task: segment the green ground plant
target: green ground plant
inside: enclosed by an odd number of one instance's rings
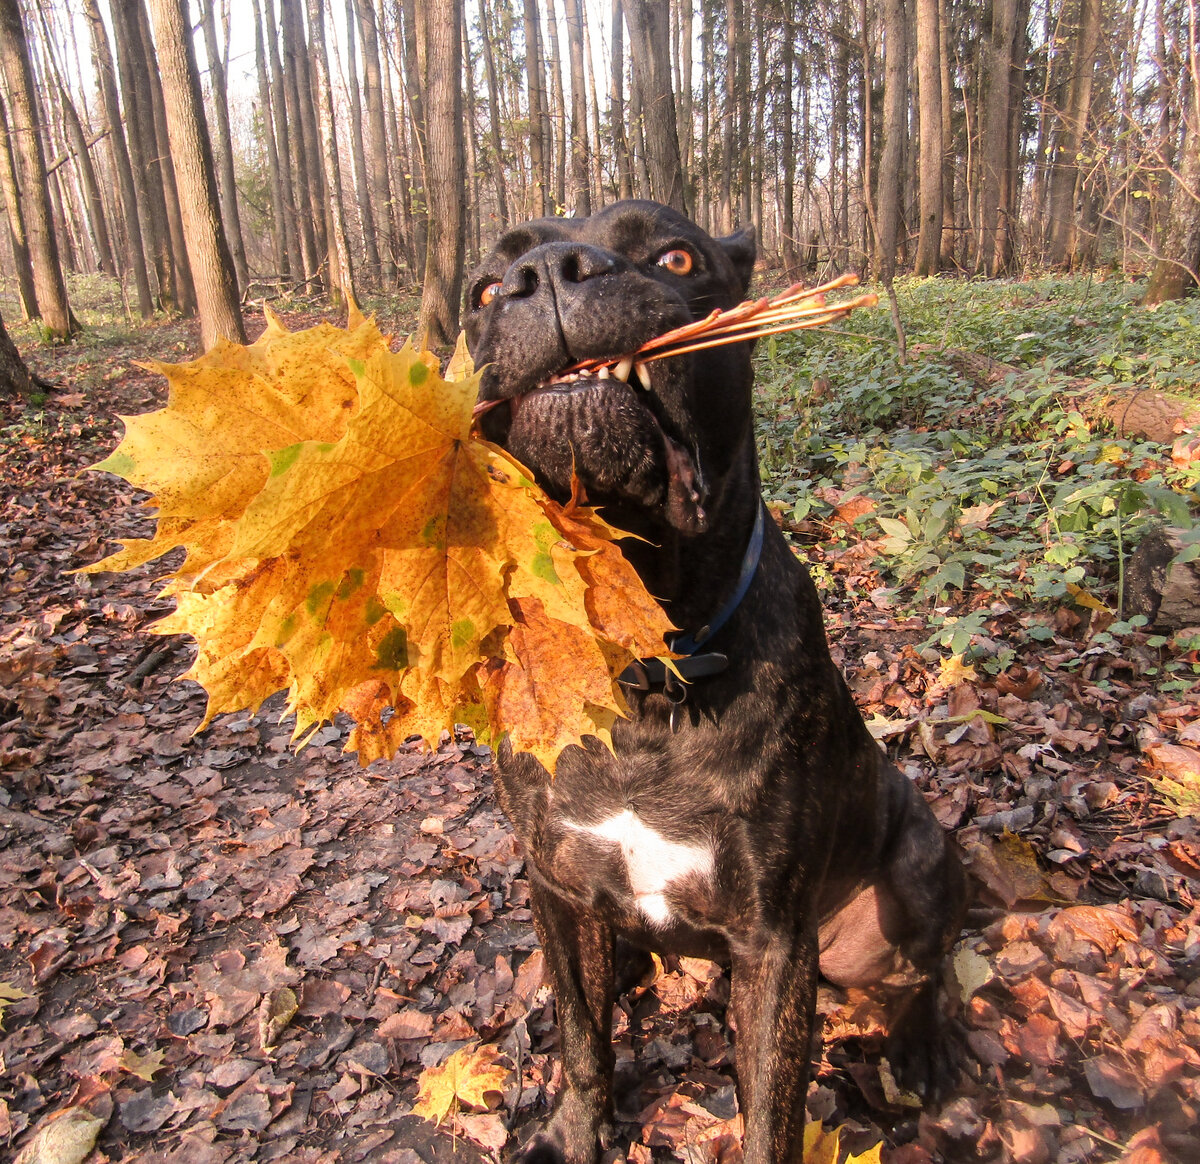
[[[1137,306],[1135,285],[1078,279],[1044,279],[1019,284],[913,279],[896,285],[912,358],[901,366],[886,309],[856,312],[846,326],[772,338],[758,350],[759,434],[766,494],[795,522],[831,518],[837,505],[859,494],[874,503],[842,536],[870,539],[877,569],[901,610],[921,613],[935,630],[934,640],[959,652],[977,638],[995,606],[1020,606],[1032,628],[1041,612],[1069,602],[1115,614],[1120,611],[1128,556],[1148,527],[1163,522],[1182,528],[1200,554],[1198,467],[1174,464],[1166,445],[1118,437],[1097,404],[1106,394],[1126,388],[1152,387],[1200,399],[1200,300],[1190,299],[1149,312]],[[954,349],[1012,366],[988,377],[964,375]],[[1118,637],[1141,628],[1117,622],[1106,633]],[[942,628],[938,609],[948,602],[957,609]]]

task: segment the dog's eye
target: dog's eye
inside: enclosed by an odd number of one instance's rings
[[[487,306],[500,291],[502,287],[502,282],[493,282],[483,288],[480,294],[479,301],[481,306]]]
[[[681,248],[676,248],[665,252],[657,260],[657,265],[664,268],[672,274],[682,276],[689,274],[693,270],[694,261],[690,252]]]

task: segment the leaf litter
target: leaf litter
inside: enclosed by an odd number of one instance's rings
[[[351,726],[344,718],[318,729],[306,752],[293,755],[277,697],[254,714],[225,715],[194,736],[205,698],[197,687],[172,681],[190,662],[184,645],[140,633],[167,610],[151,574],[71,576],[113,537],[145,538],[150,529],[134,498],[110,478],[79,472],[115,443],[111,411],[137,412],[158,401],[159,382],[127,361],[195,349],[194,330],[180,323],[140,333],[138,352],[39,353],[39,371],[54,377],[57,359],[97,365],[35,412],[5,406],[0,541],[0,999],[0,1139],[26,1159],[53,1135],[98,1161],[435,1161],[493,1159],[545,1111],[560,1085],[553,1011],[532,929],[521,855],[491,796],[487,751],[468,733],[443,733],[433,755],[410,749],[362,769],[341,751]],[[963,1059],[947,1103],[923,1112],[908,1106],[880,1059],[881,1035],[863,999],[822,997],[825,1038],[807,1106],[825,1161],[835,1128],[838,1154],[905,1164],[936,1160],[1048,1162],[1194,1160],[1200,1101],[1200,844],[1196,822],[1162,789],[1196,790],[1197,692],[1157,693],[1132,648],[1089,649],[1086,622],[1063,610],[1052,640],[989,677],[920,647],[930,628],[878,607],[869,549],[805,547],[832,580],[826,616],[832,645],[868,721],[962,845],[981,892],[959,948],[946,1007],[959,1029]],[[730,1162],[741,1158],[724,972],[707,962],[669,957],[619,999],[614,1013],[618,1127],[628,1159]],[[421,1075],[478,1046],[505,1074],[482,1104],[462,1102],[437,1125],[414,1113]]]

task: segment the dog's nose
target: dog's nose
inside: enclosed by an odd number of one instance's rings
[[[582,283],[594,278],[614,273],[618,267],[617,259],[609,252],[588,245],[565,242],[544,243],[528,252],[511,265],[505,276],[501,293],[514,298],[530,297],[540,289]]]

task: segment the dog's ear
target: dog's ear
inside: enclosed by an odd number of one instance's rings
[[[744,298],[749,289],[757,253],[755,226],[751,225],[735,233],[715,240],[726,253],[732,264],[740,282],[740,297]]]

